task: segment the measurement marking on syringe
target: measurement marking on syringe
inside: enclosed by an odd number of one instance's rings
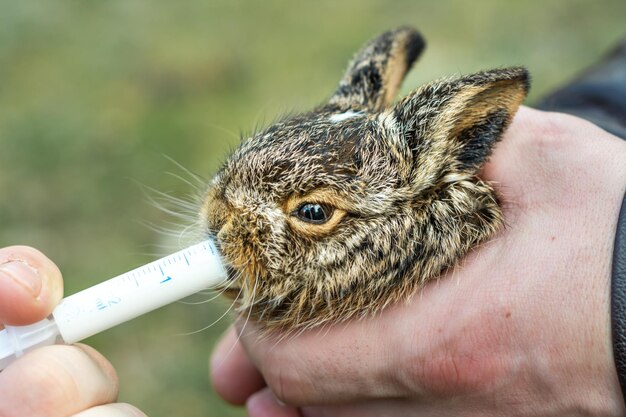
[[[183,255],[185,260],[188,266],[190,265],[189,261],[186,255],[184,253]]]

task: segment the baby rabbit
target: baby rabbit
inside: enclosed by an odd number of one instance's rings
[[[486,71],[454,79],[439,80],[426,85],[393,104],[401,82],[424,47],[424,41],[416,30],[403,27],[386,32],[369,42],[355,56],[335,92],[326,103],[308,113],[289,116],[244,141],[221,168],[212,181],[200,214],[209,233],[213,235],[229,268],[229,293],[237,298],[238,308],[266,329],[292,330],[308,328],[372,313],[407,297],[463,257],[470,249],[493,235],[503,222],[495,191],[475,174],[485,162],[529,90],[529,76],[526,69],[518,67]]]

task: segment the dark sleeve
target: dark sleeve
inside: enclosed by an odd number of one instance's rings
[[[626,198],[625,196],[621,209],[617,226],[613,257],[611,288],[611,312],[614,355],[619,380],[624,397],[626,400]]]
[[[542,110],[568,113],[590,121],[607,131],[626,140],[626,38],[619,45],[599,62],[588,69],[570,83],[542,98],[534,107]]]

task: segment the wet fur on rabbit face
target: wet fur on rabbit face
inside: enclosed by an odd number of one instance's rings
[[[525,68],[496,69],[453,79],[438,80],[415,90],[396,104],[392,103],[403,79],[424,46],[423,38],[413,29],[404,27],[386,32],[369,42],[357,53],[329,102],[308,113],[291,116],[246,139],[224,164],[211,183],[201,214],[208,232],[213,235],[230,269],[229,293],[236,296],[239,310],[267,329],[303,329],[372,313],[407,297],[456,262],[472,248],[491,236],[502,224],[502,216],[494,190],[476,175],[526,96],[530,80]]]

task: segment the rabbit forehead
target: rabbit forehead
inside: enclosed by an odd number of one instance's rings
[[[362,114],[352,115],[341,121],[331,120],[332,112],[312,115],[297,116],[277,123],[245,141],[228,160],[219,176],[224,184],[262,190],[283,197],[294,192],[305,193],[319,187],[328,186],[341,189],[350,189],[356,181],[362,180],[365,164],[371,165],[371,160],[384,152],[384,146],[379,139],[381,135],[381,125],[378,120],[366,117]]]

